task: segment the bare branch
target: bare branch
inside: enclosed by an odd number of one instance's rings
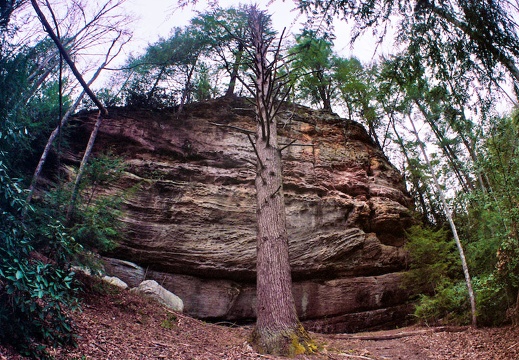
[[[75,76],[83,87],[86,93],[96,105],[104,116],[108,116],[108,112],[103,105],[91,90],[77,69],[74,63],[71,59],[69,55],[61,42],[53,31],[51,27],[38,5],[36,0],[31,0],[32,5],[46,30],[49,35],[55,43],[63,57],[68,64]]]
[[[244,129],[234,126],[225,124],[221,124],[213,122],[208,122],[211,124],[220,127],[224,127],[239,131],[240,132],[248,135],[253,134],[256,132],[248,130]]]

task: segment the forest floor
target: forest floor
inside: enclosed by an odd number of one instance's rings
[[[232,327],[204,322],[168,310],[153,301],[127,291],[120,291],[110,287],[99,290],[95,285],[87,288],[83,296],[82,311],[72,314],[79,337],[77,347],[50,349],[50,353],[56,360],[103,359],[123,360],[142,359],[198,359],[202,360],[245,359],[282,359],[278,357],[256,354],[246,342],[251,331],[251,327]],[[395,330],[356,334],[312,334],[313,339],[321,346],[318,354],[299,356],[295,359],[399,359],[412,360],[435,359],[519,359],[519,329],[511,327],[474,329],[469,327],[431,328],[414,326]],[[0,360],[16,360],[23,359],[11,349],[0,346]]]

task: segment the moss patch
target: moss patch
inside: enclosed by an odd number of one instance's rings
[[[260,329],[256,328],[253,332],[250,341],[254,349],[259,353],[265,354],[287,356],[292,357],[303,354],[311,354],[317,352],[319,348],[301,324],[299,324],[294,328],[285,329],[275,331],[267,329]]]

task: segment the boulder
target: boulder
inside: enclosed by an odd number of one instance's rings
[[[177,296],[163,287],[153,280],[146,280],[141,282],[138,287],[130,289],[132,291],[141,293],[154,299],[163,305],[175,311],[182,312],[184,308],[182,299]]]
[[[124,290],[128,288],[128,286],[125,282],[118,278],[113,276],[103,276],[102,279],[104,281],[119,288]]]

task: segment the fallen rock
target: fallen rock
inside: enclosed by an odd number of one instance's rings
[[[175,311],[183,312],[184,306],[183,301],[177,296],[163,287],[153,280],[146,280],[141,282],[138,287],[130,289],[132,291],[138,292],[148,296],[156,300],[160,303],[169,308]]]
[[[118,278],[113,276],[103,276],[102,279],[104,281],[119,288],[124,290],[128,288],[128,286],[125,282]]]

